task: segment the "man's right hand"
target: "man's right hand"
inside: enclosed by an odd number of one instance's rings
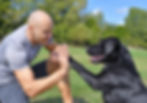
[[[69,64],[68,59],[69,57],[68,46],[64,44],[65,45],[58,45],[54,51],[52,52],[51,56],[51,60],[55,62],[59,62],[61,67],[59,68],[63,69],[63,71],[67,72],[68,70]]]

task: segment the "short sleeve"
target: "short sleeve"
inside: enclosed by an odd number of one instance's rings
[[[14,47],[14,45],[10,45],[9,47],[8,45],[8,49],[7,47],[5,54],[6,52],[5,57],[6,55],[6,60],[9,66],[9,67],[12,71],[24,68],[25,67],[29,66],[29,63],[27,61],[27,53],[20,47],[15,45]]]

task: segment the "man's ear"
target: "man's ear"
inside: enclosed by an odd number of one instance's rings
[[[32,26],[30,25],[28,25],[28,30],[32,30]]]
[[[105,46],[105,53],[108,54],[112,53],[113,52],[115,48],[115,44],[114,43],[110,41],[111,42],[107,42]]]
[[[30,33],[31,31],[31,34],[34,28],[32,25],[28,25],[28,29]]]

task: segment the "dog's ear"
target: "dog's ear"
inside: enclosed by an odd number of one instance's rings
[[[106,54],[110,54],[111,53],[119,50],[120,46],[120,42],[119,41],[115,39],[116,40],[110,40],[106,42],[105,47],[105,52]]]
[[[110,41],[106,43],[105,46],[105,51],[106,55],[112,53],[114,51],[115,47],[114,43],[111,41]]]

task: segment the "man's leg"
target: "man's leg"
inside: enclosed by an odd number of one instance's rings
[[[10,83],[2,86],[0,86],[0,103],[29,103],[29,99],[28,98],[25,94],[20,86],[17,81],[14,81]]]

